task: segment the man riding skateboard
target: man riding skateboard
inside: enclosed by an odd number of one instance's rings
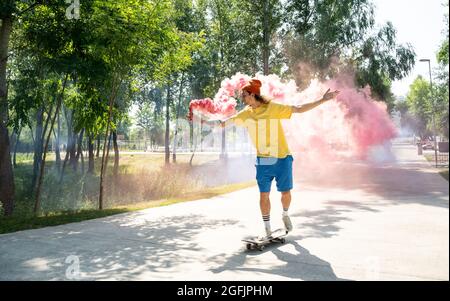
[[[293,227],[288,212],[291,201],[291,194],[290,192],[293,187],[293,181],[292,166],[293,158],[291,154],[285,137],[283,128],[281,123],[281,119],[287,119],[291,118],[292,113],[304,113],[335,97],[340,91],[330,92],[329,88],[320,100],[298,106],[294,106],[277,103],[272,101],[266,97],[261,95],[260,90],[262,83],[256,79],[251,79],[239,92],[240,98],[247,106],[242,110],[233,116],[227,119],[222,121],[224,125],[227,121],[231,121],[240,126],[244,126],[248,131],[251,139],[257,150],[256,167],[256,178],[260,193],[260,208],[264,224],[267,237],[271,236],[272,232],[270,224],[270,211],[271,207],[269,198],[272,181],[275,178],[277,189],[281,194],[281,201],[283,208],[282,219],[287,232],[292,231]]]

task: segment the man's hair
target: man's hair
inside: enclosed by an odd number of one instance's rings
[[[265,104],[266,104],[270,103],[271,99],[270,99],[265,96],[260,95],[256,94],[254,94],[255,99],[259,102]]]

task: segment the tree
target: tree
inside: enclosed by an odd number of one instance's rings
[[[391,23],[389,22],[380,29],[378,33],[367,38],[357,50],[351,59],[356,65],[356,75],[357,81],[360,86],[370,85],[373,97],[377,98],[386,102],[388,106],[388,110],[392,112],[394,99],[390,89],[392,81],[401,79],[407,75],[413,67],[415,63],[415,54],[411,46],[407,46],[397,45],[395,41],[395,30]]]
[[[437,59],[440,64],[444,65],[448,65],[449,63],[449,12],[448,14],[449,6],[449,1],[447,0],[446,4],[444,6],[446,7],[445,11],[444,20],[445,25],[444,36],[444,40],[441,45],[437,54]]]
[[[437,56],[438,60],[438,62],[444,64],[448,65],[449,63],[449,40],[447,36],[447,38],[442,44]]]
[[[449,3],[447,0],[446,7],[446,12],[444,18],[445,27],[444,34],[444,40],[441,45],[438,51],[437,55],[437,59],[439,66],[437,71],[436,82],[435,96],[436,106],[436,121],[439,132],[445,137],[449,140],[449,67],[449,16],[448,11]]]
[[[36,83],[36,93],[30,97],[37,106],[39,118],[42,113],[44,103],[48,103],[49,108],[46,113],[47,119],[42,131],[37,132],[36,139],[35,165],[39,171],[37,182],[34,212],[38,212],[40,205],[40,193],[45,170],[45,161],[48,147],[55,122],[59,115],[64,102],[63,97],[67,88],[70,94],[65,107],[69,109],[66,118],[68,122],[68,153],[75,171],[81,154],[81,146],[83,138],[84,128],[77,128],[74,112],[70,107],[79,100],[79,78],[87,75],[84,71],[89,70],[89,78],[96,78],[95,69],[92,69],[92,57],[88,50],[88,45],[92,36],[85,20],[69,20],[66,15],[66,4],[59,1],[46,1],[32,10],[20,23],[20,38],[16,40],[14,59],[22,64],[28,62],[18,75],[19,79],[27,79],[23,74],[29,74],[29,70],[34,71],[28,78]],[[93,0],[88,0],[83,4],[87,12],[92,9]],[[61,175],[62,176],[67,159],[67,155]],[[37,129],[43,125],[39,122]],[[26,110],[32,108],[24,106]]]
[[[243,0],[203,0],[197,2],[191,13],[190,24],[193,31],[204,32],[205,46],[194,53],[192,65],[186,73],[193,98],[212,97],[219,88],[222,80],[239,72],[250,74],[255,74],[269,68],[273,73],[281,69],[282,64],[280,48],[276,44],[276,33],[281,24],[281,4],[279,0],[257,1]]]
[[[142,138],[144,139],[144,149],[147,150],[148,146],[153,149],[157,145],[164,142],[164,139],[161,139],[161,134],[163,131],[163,126],[164,120],[162,113],[164,105],[164,101],[161,89],[157,88],[151,88],[147,86],[141,89],[140,93],[135,94],[135,98],[134,102],[138,105],[138,110],[135,117],[135,124],[143,130]],[[147,145],[147,139],[149,139],[149,144],[151,145]]]
[[[13,23],[16,18],[22,16],[35,7],[40,4],[41,1],[32,2],[28,1],[5,0],[0,2],[0,88],[0,202],[2,203],[5,215],[8,216],[12,215],[14,204],[14,193],[15,189],[13,172],[10,154],[10,144],[8,130],[8,121],[9,109],[7,85],[7,66],[9,55],[10,39],[13,29]]]
[[[8,52],[13,20],[13,13],[15,10],[15,1],[10,0],[8,1],[3,1],[0,5],[0,18],[1,22],[0,33],[0,201],[3,207],[4,213],[7,217],[12,214],[14,205],[14,182],[12,164],[10,154],[10,145],[8,129],[7,126],[8,120],[7,77],[6,79],[7,73]]]
[[[103,95],[107,99],[108,107],[106,122],[105,139],[103,149],[100,177],[99,210],[103,209],[104,179],[108,161],[109,149],[108,138],[110,134],[113,111],[119,90],[123,83],[130,80],[132,75],[146,63],[153,73],[159,62],[159,58],[164,51],[165,43],[170,27],[169,17],[171,10],[170,1],[144,1],[140,0],[128,1],[121,0],[112,2],[96,1],[91,19],[91,25],[95,30],[95,52],[106,64],[109,75],[105,82]]]
[[[183,14],[190,10],[192,2],[188,1],[174,1],[173,31],[168,31],[168,47],[162,56],[154,78],[158,86],[165,87],[166,92],[165,121],[165,163],[170,164],[170,108],[173,107],[173,88],[176,84],[181,72],[187,69],[192,63],[192,53],[203,46],[202,33],[197,34],[190,32],[190,29]]]
[[[369,0],[288,0],[285,15],[286,28],[283,32],[286,51],[287,76],[292,76],[301,88],[308,86],[311,79],[316,77],[325,78],[332,76],[341,71],[343,67],[352,69],[356,74],[357,83],[361,86],[371,85],[373,96],[388,102],[389,107],[392,108],[392,95],[390,91],[391,81],[404,77],[413,68],[415,55],[410,45],[398,45],[395,40],[395,30],[390,22],[385,24],[379,31],[375,31],[375,25],[373,3]]]
[[[135,0],[131,1],[120,0],[113,2],[96,1],[92,18],[92,26],[95,30],[96,42],[95,46],[96,52],[106,63],[109,76],[106,82],[105,89],[109,94],[105,97],[108,101],[108,110],[105,137],[109,137],[110,133],[113,110],[120,87],[127,81],[137,88],[138,81],[132,79],[136,75],[141,81],[154,82],[169,85],[171,75],[190,63],[190,58],[188,54],[195,43],[195,37],[189,34],[185,34],[177,30],[172,18],[174,11],[172,2],[168,0],[158,1]],[[109,150],[105,139],[100,176],[99,208],[103,209],[103,185]]]
[[[442,65],[439,68],[438,74],[435,82],[434,93],[435,109],[436,125],[438,133],[444,137],[448,140],[449,138],[449,88],[448,63],[446,66]]]
[[[411,85],[406,100],[408,105],[408,109],[411,114],[414,118],[415,123],[413,126],[416,133],[422,138],[429,136],[431,133],[430,127],[432,118],[432,107],[430,91],[430,86],[429,82],[422,77],[418,76]]]
[[[446,25],[444,33],[444,40],[438,50],[436,55],[439,65],[433,74],[433,92],[431,89],[429,81],[419,76],[415,80],[411,85],[407,97],[406,103],[397,103],[397,109],[401,114],[403,123],[410,125],[420,137],[431,136],[434,125],[432,119],[435,118],[437,134],[449,139],[449,89],[448,85],[449,81],[448,64],[448,39],[449,35],[448,22],[448,13],[445,13],[445,17],[444,21]],[[448,2],[444,5],[448,8]]]

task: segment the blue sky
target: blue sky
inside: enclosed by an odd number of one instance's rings
[[[422,58],[427,58],[431,60],[432,68],[437,66],[436,57],[436,53],[444,37],[443,31],[445,27],[444,16],[446,8],[443,5],[445,0],[373,0],[376,7],[375,15],[377,24],[383,24],[390,20],[397,31],[397,41],[403,44],[408,43],[412,45],[417,55],[417,61],[415,67],[409,76],[400,81],[394,82],[392,88],[393,93],[398,96],[404,96],[408,92],[409,86],[418,75],[421,75],[428,79],[428,64],[420,62],[418,60]]]

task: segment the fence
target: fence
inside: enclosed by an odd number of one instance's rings
[[[438,143],[437,162],[438,166],[444,167],[448,167],[449,165],[449,142],[440,142]]]

